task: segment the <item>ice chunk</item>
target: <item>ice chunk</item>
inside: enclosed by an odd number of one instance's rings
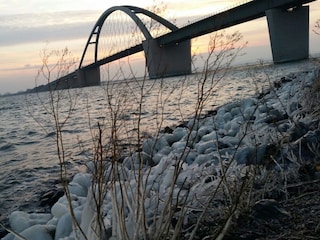
[[[43,214],[37,213],[39,214],[33,213],[29,214],[25,212],[21,211],[15,211],[10,214],[9,218],[9,222],[11,227],[14,231],[19,233],[28,228],[31,226],[39,224],[45,224],[52,218],[52,214]]]
[[[86,189],[79,184],[75,182],[71,181],[68,185],[69,192],[78,196],[80,196],[85,197],[87,194],[87,189]]]
[[[205,142],[210,141],[216,140],[217,139],[217,135],[216,131],[213,131],[205,135],[201,138],[201,141]]]
[[[216,143],[213,141],[210,141],[206,142],[200,142],[195,145],[195,147],[198,153],[201,154],[205,153],[206,150],[210,148],[211,149],[216,150],[217,148]]]
[[[26,239],[31,240],[53,240],[54,233],[56,228],[54,227],[56,226],[48,225],[34,225],[26,229],[22,232],[19,234],[22,236]],[[16,238],[13,240],[20,240],[20,238]]]
[[[71,215],[68,213],[64,214],[59,220],[56,228],[55,239],[56,240],[69,236],[73,230],[72,226],[73,222]],[[77,211],[75,211],[75,216],[77,221],[80,223],[81,217],[81,212]]]
[[[68,212],[68,210],[67,206],[63,204],[58,201],[58,202],[55,203],[51,209],[51,212],[54,217],[59,218],[61,217]]]
[[[91,174],[85,173],[77,173],[74,177],[72,181],[77,183],[81,186],[87,191],[87,190],[91,185]]]

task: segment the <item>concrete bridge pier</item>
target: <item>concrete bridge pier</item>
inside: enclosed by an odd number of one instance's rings
[[[309,6],[300,6],[289,10],[277,9],[271,9],[266,11],[267,18],[272,51],[273,59],[273,63],[279,63],[298,60],[305,59],[309,58]]]
[[[99,66],[97,67],[86,69],[80,69],[76,70],[76,75],[78,84],[82,87],[95,86],[99,85],[101,84],[100,73],[100,68]]]
[[[145,55],[147,68],[149,73],[149,78],[157,78],[189,74],[191,73],[191,45],[190,40],[185,41],[177,44],[172,44],[160,46],[159,45],[156,39],[148,39],[143,42],[143,47]]]

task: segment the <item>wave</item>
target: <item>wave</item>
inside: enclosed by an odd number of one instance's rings
[[[2,146],[0,146],[0,151],[12,151],[16,149],[15,144],[10,143],[6,143]]]

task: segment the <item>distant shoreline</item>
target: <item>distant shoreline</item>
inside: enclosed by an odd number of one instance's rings
[[[270,66],[285,66],[286,64],[299,63],[306,61],[306,62],[310,61],[314,61],[315,63],[320,62],[320,53],[316,53],[318,54],[314,54],[307,59],[300,60],[287,62],[279,64],[274,64],[271,60],[267,61],[262,60],[261,62],[252,62],[241,64],[236,64],[231,66],[229,70],[231,71],[234,70],[243,70],[253,68],[258,68]],[[49,91],[49,90],[44,87],[48,85],[42,85],[29,89],[28,89],[24,91],[20,91],[13,93],[8,93],[0,94],[0,98],[3,97],[17,96],[17,95],[37,93]],[[110,81],[110,82],[115,83],[119,83],[133,79],[136,80],[141,81],[147,78],[148,77],[140,76],[142,77],[138,77],[123,79],[119,79]],[[194,75],[201,74],[201,71],[191,72],[190,76]],[[101,86],[105,86],[108,82],[109,81],[101,81]]]

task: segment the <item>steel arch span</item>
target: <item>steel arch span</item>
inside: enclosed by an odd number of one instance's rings
[[[112,7],[106,10],[99,18],[93,28],[90,34],[80,61],[79,68],[82,68],[83,62],[90,44],[94,44],[94,63],[98,62],[98,50],[100,33],[104,23],[111,14],[116,11],[120,11],[126,14],[133,20],[140,30],[145,38],[148,40],[153,39],[149,31],[146,27],[142,21],[136,14],[143,14],[160,23],[171,31],[175,31],[179,28],[167,20],[147,10],[133,6],[125,5],[123,6],[118,6]]]

